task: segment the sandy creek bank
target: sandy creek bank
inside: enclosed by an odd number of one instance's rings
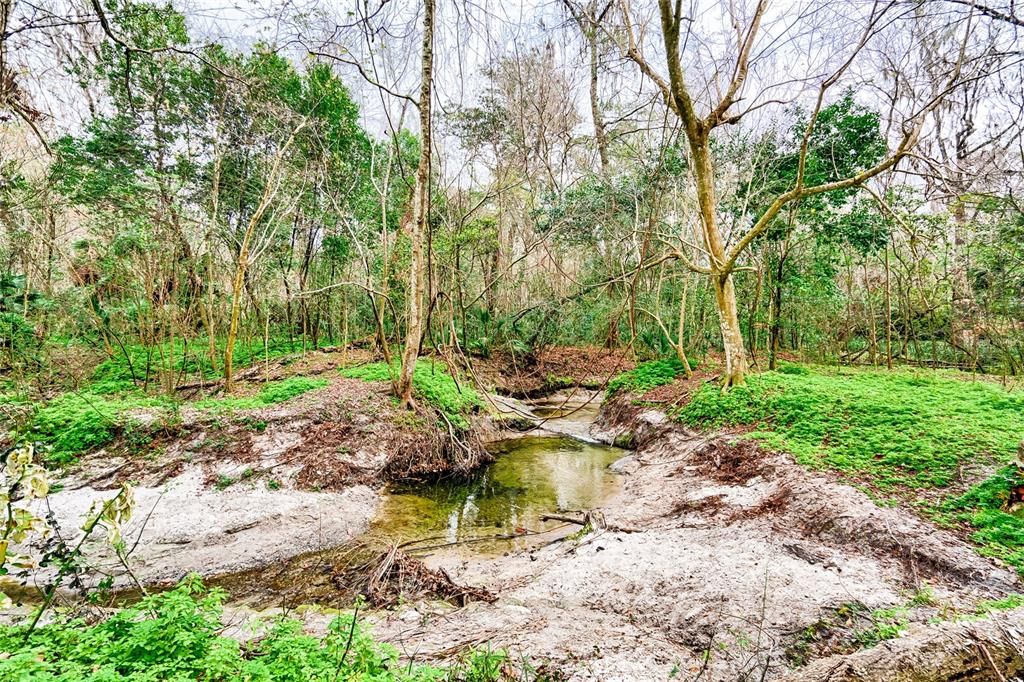
[[[511,410],[555,417],[543,426],[551,432],[607,441],[626,427],[635,434],[636,452],[616,453],[612,481],[596,498],[544,499],[565,510],[582,500],[602,511],[607,526],[576,538],[577,527],[560,527],[534,542],[438,547],[418,554],[432,567],[442,568],[458,583],[486,588],[498,597],[495,603],[472,602],[460,609],[444,602],[420,601],[366,614],[378,638],[391,642],[409,657],[441,660],[468,646],[500,647],[572,680],[777,679],[810,660],[853,651],[852,636],[872,609],[905,604],[912,630],[950,609],[971,610],[978,601],[1021,591],[1016,575],[979,556],[957,538],[897,508],[879,508],[862,493],[826,475],[809,472],[784,456],[685,431],[654,410],[633,413],[624,426],[590,421],[598,409],[591,393],[578,393],[564,406],[561,400],[533,406],[505,398],[497,401]],[[132,561],[143,581],[173,580],[194,569],[208,576],[256,568],[243,576],[248,583],[289,556],[341,545],[371,528],[379,517],[381,494],[369,486],[351,485],[335,491],[269,490],[265,484],[241,481],[220,492],[188,465],[158,486],[137,488],[141,540]],[[279,611],[266,608],[278,595],[273,580],[259,590],[259,599],[228,609],[233,634],[252,637],[254,618]],[[68,485],[51,499],[51,506],[70,520],[106,491]],[[330,608],[347,606],[340,593],[333,599],[320,592],[319,607],[295,610],[311,631],[322,631],[331,619]],[[268,429],[263,454],[272,460],[288,448],[279,431]],[[932,597],[914,605],[912,596],[927,584]],[[466,537],[448,528],[438,544]],[[466,499],[459,500],[456,525],[465,522]],[[312,572],[300,565],[287,579]]]

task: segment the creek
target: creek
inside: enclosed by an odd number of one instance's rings
[[[228,590],[234,598],[264,607],[273,600],[296,604],[342,605],[354,595],[347,595],[338,578],[340,565],[355,563],[358,547],[398,544],[416,556],[454,554],[461,559],[483,558],[552,541],[578,529],[559,521],[542,520],[544,515],[582,512],[599,506],[617,490],[619,478],[608,469],[610,464],[628,454],[624,450],[594,441],[588,434],[600,407],[592,394],[557,396],[515,405],[518,414],[540,419],[538,430],[489,444],[495,459],[469,476],[391,486],[384,492],[380,508],[367,533],[354,544],[305,554],[271,567],[215,578],[212,582]]]

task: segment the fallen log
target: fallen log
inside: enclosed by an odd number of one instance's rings
[[[947,622],[913,628],[903,637],[883,642],[874,647],[849,654],[822,658],[779,679],[785,682],[944,682],[951,679],[960,682],[1004,682],[1019,679],[1024,670],[1024,607],[975,621]]]

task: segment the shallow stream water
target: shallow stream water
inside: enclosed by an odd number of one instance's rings
[[[609,471],[609,465],[627,454],[625,450],[587,440],[599,404],[585,396],[574,396],[568,401],[554,397],[523,406],[544,421],[539,431],[491,444],[494,460],[469,477],[395,486],[385,491],[378,514],[363,537],[356,543],[306,554],[277,565],[215,579],[211,582],[227,589],[232,596],[255,605],[269,605],[270,601],[297,604],[341,605],[354,594],[346,594],[337,577],[364,547],[401,544],[403,549],[419,557],[451,552],[463,559],[489,556],[551,541],[578,529],[561,521],[542,521],[543,515],[586,511],[598,507],[617,490],[618,477]]]
[[[380,514],[371,527],[371,533],[402,541],[432,538],[436,541],[420,544],[446,544],[499,536],[534,533],[550,528],[554,523],[540,520],[544,514],[587,510],[597,506],[614,490],[616,480],[607,467],[626,453],[618,448],[586,442],[564,435],[530,435],[496,443],[493,448],[496,459],[469,479],[441,481],[395,488],[385,496]],[[493,551],[508,547],[508,539],[494,542],[472,542],[478,551]]]

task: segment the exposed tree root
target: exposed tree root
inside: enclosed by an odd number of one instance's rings
[[[782,678],[786,682],[943,682],[950,680],[961,682],[1005,682],[1017,678],[1024,670],[1024,609],[1017,609],[978,621],[932,625],[913,630],[908,635],[847,655],[822,658]]]
[[[401,551],[397,545],[393,545],[382,551],[374,552],[362,562],[336,570],[331,580],[341,588],[360,592],[374,607],[386,607],[395,605],[401,600],[416,599],[426,597],[437,598],[462,606],[471,601],[493,602],[498,598],[485,589],[455,584],[444,569],[431,569],[421,561]]]

